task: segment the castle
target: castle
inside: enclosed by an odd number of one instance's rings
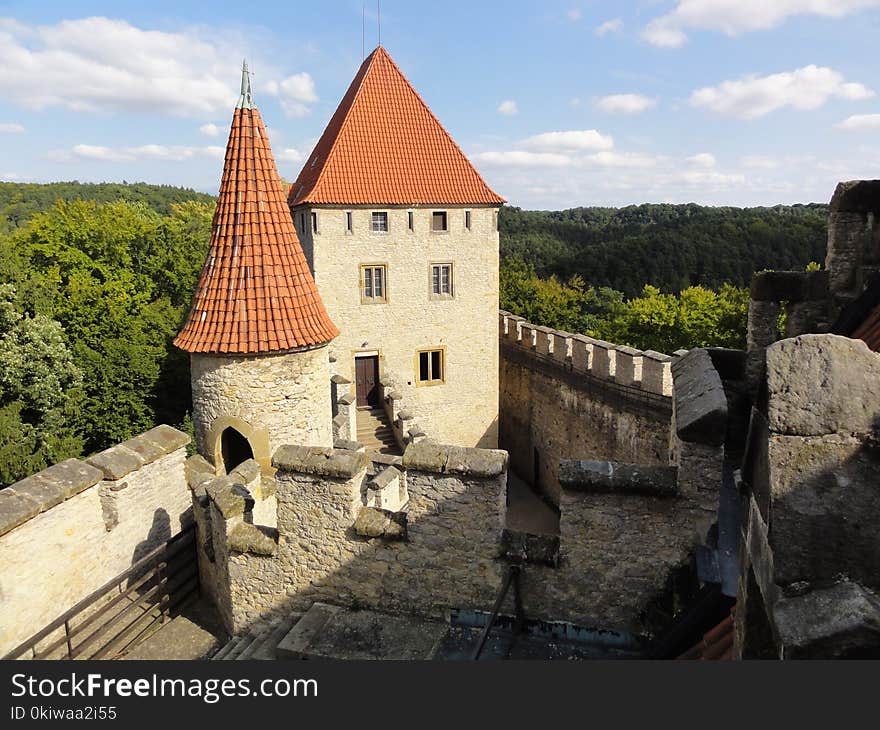
[[[713,349],[667,354],[638,350],[539,326],[498,309],[498,196],[488,187],[381,46],[367,57],[293,186],[283,189],[246,71],[233,117],[208,256],[177,346],[190,353],[196,454],[186,457],[187,436],[164,425],[82,461],[71,459],[0,491],[0,653],[17,657],[84,656],[108,607],[133,612],[144,600],[153,623],[198,591],[216,608],[230,641],[224,656],[321,656],[314,644],[320,631],[353,612],[405,633],[411,620],[431,642],[408,646],[406,656],[431,656],[450,621],[485,616],[496,603],[519,630],[581,635],[628,656],[848,656],[877,650],[880,640],[876,541],[880,356],[872,352],[880,301],[876,215],[880,215],[880,184],[844,184],[832,200],[827,271],[756,273],[751,292],[748,352]],[[139,575],[153,565],[179,566],[153,583]],[[717,623],[705,642],[683,651]]]

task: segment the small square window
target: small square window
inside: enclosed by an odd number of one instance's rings
[[[316,212],[311,212],[311,216],[312,232],[317,234],[318,230],[318,220]]]
[[[470,230],[471,228],[471,211],[465,211],[465,225],[466,229]]]
[[[451,263],[431,264],[431,293],[434,298],[448,298],[453,296],[453,268]]]
[[[346,214],[346,229],[350,234],[353,230],[353,215],[351,211],[347,211]]]
[[[414,231],[414,212],[412,211],[408,211],[408,228],[410,231]]]
[[[444,349],[435,349],[418,352],[418,382],[421,384],[436,384],[444,382]]]
[[[436,232],[447,230],[447,213],[444,211],[437,211],[432,214],[432,230]]]
[[[388,232],[388,216],[387,212],[372,212],[372,232]]]
[[[387,301],[387,287],[386,266],[382,265],[369,265],[367,266],[361,266],[361,297],[362,303],[375,303]]]

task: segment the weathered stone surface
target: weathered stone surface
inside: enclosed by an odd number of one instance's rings
[[[880,601],[875,593],[853,582],[841,582],[831,587],[815,589],[804,595],[777,600],[774,609],[774,620],[779,634],[781,659],[826,659],[876,656],[880,650]]]
[[[331,378],[331,382],[332,382],[338,385],[347,385],[352,382],[340,374],[334,374]]]
[[[425,440],[409,445],[404,453],[403,468],[436,473],[453,473],[483,477],[497,476],[505,472],[507,467],[507,452],[500,450],[458,447],[441,444],[431,440]]]
[[[776,582],[780,585],[803,581],[829,581],[842,572],[864,585],[880,588],[880,542],[877,538],[877,526],[880,522],[880,452],[857,437],[836,435],[802,437],[771,434],[768,449],[769,474],[771,497],[769,537],[774,556]]]
[[[10,489],[0,490],[0,536],[17,527],[39,514],[41,510],[39,502],[28,495],[17,493]]]
[[[44,470],[35,475],[46,481],[50,482],[59,488],[66,499],[87,489],[101,480],[102,472],[87,463],[74,459],[68,459]]]
[[[595,493],[611,493],[661,497],[675,496],[678,492],[677,483],[677,468],[673,467],[618,463],[609,461],[570,460],[560,462],[559,479],[563,488],[576,491]]]
[[[261,470],[259,465],[254,459],[248,459],[234,468],[230,474],[235,480],[247,485],[259,478],[261,474]]]
[[[422,441],[408,445],[403,455],[403,465],[405,469],[411,469],[429,472],[444,472],[448,459],[448,447],[429,439]]]
[[[390,516],[381,510],[368,507],[363,507],[360,511],[354,525],[355,530],[357,534],[366,537],[373,538],[382,537],[391,521]]]
[[[709,354],[705,349],[693,349],[672,364],[675,422],[678,436],[684,441],[716,445],[723,444],[727,426],[728,405],[722,382]]]
[[[254,499],[242,485],[235,482],[231,476],[223,476],[212,479],[204,485],[208,496],[226,520],[241,515],[252,510],[254,506]]]
[[[274,555],[278,547],[278,532],[274,529],[255,525],[240,521],[230,532],[227,537],[227,544],[230,551],[241,553],[249,553],[257,555]]]
[[[145,432],[141,437],[151,442],[160,448],[163,454],[169,454],[178,449],[182,448],[190,443],[190,439],[189,435],[166,424],[161,424]]]
[[[205,483],[214,478],[216,474],[214,468],[205,458],[197,454],[188,458],[185,463],[185,474],[188,485],[196,497],[202,497],[207,494],[204,487]]]
[[[28,496],[38,503],[40,507],[40,511],[44,511],[62,502],[66,498],[62,488],[50,480],[43,478],[38,474],[12,484],[8,488],[18,494]]]
[[[134,471],[139,469],[146,463],[143,456],[120,444],[112,447],[87,459],[87,463],[101,470],[107,480],[119,480]]]
[[[753,274],[751,285],[750,298],[756,301],[768,301],[777,302],[781,301],[796,302],[822,299],[828,296],[828,273],[825,269],[818,271],[761,271]]]
[[[336,439],[334,442],[334,448],[348,451],[359,452],[365,452],[365,446],[357,441],[345,439]]]
[[[771,431],[783,434],[809,436],[837,433],[868,434],[880,426],[880,355],[872,352],[863,341],[835,335],[804,335],[775,343],[767,349],[768,418]]]
[[[279,448],[274,454],[272,463],[276,468],[289,471],[342,478],[349,478],[368,467],[369,460],[366,454],[353,451],[328,448],[286,445]]]
[[[851,212],[880,214],[880,180],[852,180],[838,183],[830,203],[830,212]]]

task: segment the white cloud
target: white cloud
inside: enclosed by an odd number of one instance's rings
[[[792,16],[807,14],[831,18],[839,18],[867,8],[880,7],[880,0],[678,0],[674,10],[653,20],[647,25],[642,34],[648,42],[660,47],[674,48],[683,45],[687,39],[686,30],[693,29],[718,31],[732,37],[746,32],[768,29],[777,26]]]
[[[13,182],[20,180],[20,176],[16,173],[12,172],[0,172],[0,180],[6,181]]]
[[[657,105],[656,99],[637,94],[616,94],[602,97],[596,100],[595,105],[601,110],[608,113],[629,114],[637,114],[653,108]]]
[[[716,165],[716,158],[710,153],[701,153],[688,157],[686,161],[698,167],[711,168]]]
[[[220,133],[220,128],[216,124],[212,123],[207,123],[199,126],[199,131],[203,134],[210,137],[217,137]]]
[[[880,114],[861,114],[857,115],[853,115],[834,126],[839,129],[847,131],[856,131],[880,129]]]
[[[15,123],[0,123],[0,133],[21,133],[25,131],[25,127],[23,125]]]
[[[567,16],[570,20],[575,22],[580,20],[582,17],[582,11],[578,8],[573,8],[567,11]]]
[[[602,23],[595,29],[595,34],[601,37],[610,33],[618,33],[623,29],[624,23],[621,18],[615,18]]]
[[[120,112],[196,117],[231,109],[239,95],[240,59],[243,49],[256,42],[231,31],[200,27],[172,32],[143,29],[124,21],[101,16],[61,21],[54,25],[28,25],[12,19],[0,19],[0,95],[6,100],[33,110],[60,107],[79,112]],[[269,64],[252,64],[260,68],[263,81],[257,89],[272,89],[295,114],[305,113],[306,104],[317,99],[313,82],[307,73],[300,73],[280,81],[273,81],[281,75]]]
[[[614,145],[612,137],[599,133],[596,129],[586,130],[556,131],[539,134],[528,138],[520,142],[520,146],[533,151],[540,152],[593,151],[610,150]]]
[[[520,167],[564,167],[572,164],[572,158],[562,154],[542,152],[532,152],[521,150],[508,150],[504,151],[490,151],[479,153],[473,157],[477,160],[494,166],[507,167],[513,166]]]
[[[277,156],[278,162],[297,163],[302,163],[305,157],[305,154],[294,148],[284,148]]]
[[[497,112],[502,115],[509,116],[514,115],[518,113],[518,106],[515,100],[504,100],[497,108]]]
[[[716,113],[746,119],[758,118],[783,107],[789,106],[799,110],[811,110],[822,106],[829,98],[834,97],[850,100],[860,100],[872,97],[875,93],[859,83],[846,82],[841,74],[829,68],[810,65],[793,71],[774,74],[767,76],[750,75],[737,80],[730,80],[713,87],[707,87],[694,91],[690,98],[690,105],[707,108]]]
[[[224,148],[216,146],[195,147],[191,146],[150,144],[130,147],[111,147],[99,145],[78,144],[67,150],[53,150],[48,155],[51,160],[58,162],[70,162],[78,160],[90,160],[115,163],[134,162],[141,160],[183,161],[198,157],[208,157],[216,159],[222,159],[224,155]]]
[[[753,169],[762,169],[766,170],[778,168],[779,164],[776,160],[765,156],[754,155],[743,156],[741,161],[741,165],[746,168]]]

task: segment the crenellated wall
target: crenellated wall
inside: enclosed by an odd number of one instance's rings
[[[652,351],[643,351],[528,323],[523,318],[501,311],[499,320],[500,352],[500,446],[511,453],[511,470],[538,488],[557,505],[560,498],[558,463],[565,459],[592,459],[651,464],[669,463],[672,380],[670,356]]]
[[[69,459],[0,490],[0,656],[4,655],[162,543],[180,532],[192,520],[191,499],[184,472],[188,435],[163,424],[139,436],[82,461]]]

